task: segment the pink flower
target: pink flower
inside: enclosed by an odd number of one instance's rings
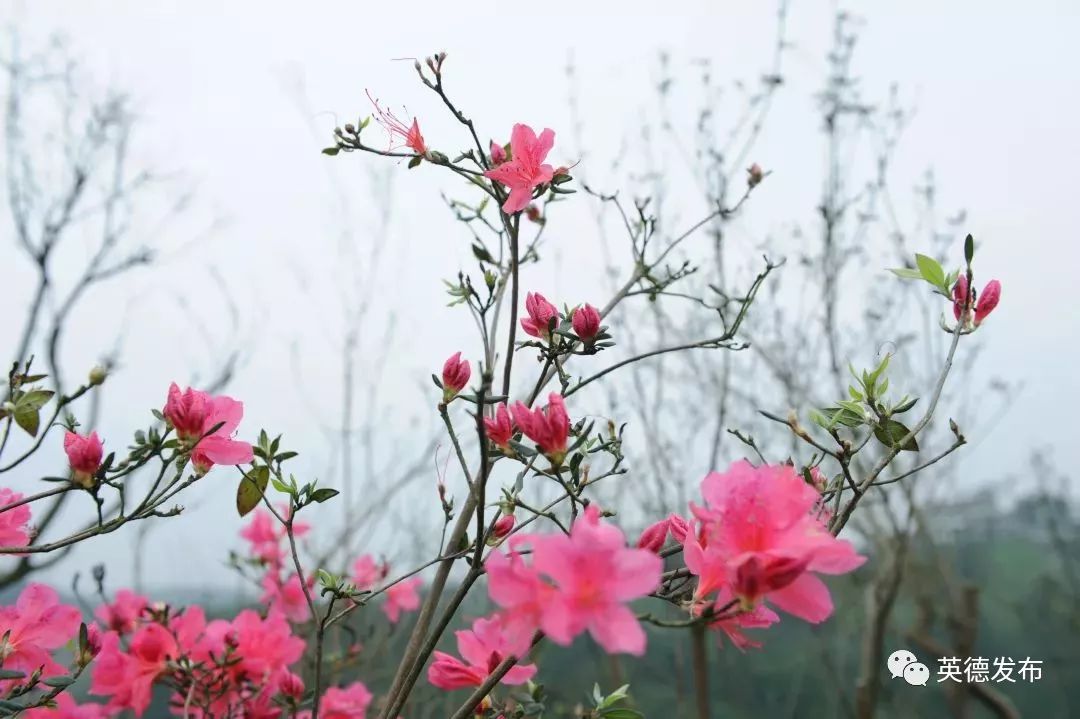
[[[167,629],[159,624],[145,624],[135,632],[126,651],[121,645],[119,635],[114,632],[106,633],[102,643],[102,649],[94,663],[90,690],[91,694],[110,697],[109,706],[116,710],[129,709],[139,716],[147,709],[151,701],[152,687],[155,680],[165,669],[168,659],[179,655],[177,641]]]
[[[494,418],[484,417],[483,421],[488,439],[497,447],[504,451],[507,451],[514,432],[514,425],[506,405],[501,404],[497,407]]]
[[[748,648],[757,648],[761,646],[760,642],[751,639],[744,634],[744,630],[751,629],[766,628],[780,621],[779,617],[774,611],[764,604],[760,604],[749,611],[739,611],[732,615],[726,615],[720,619],[710,622],[709,627],[723,632],[737,649],[744,651]],[[715,606],[719,610],[728,604],[732,597],[730,592],[722,593],[718,596]]]
[[[458,651],[465,661],[443,652],[435,651],[435,660],[428,670],[429,683],[443,690],[453,690],[482,685],[487,678],[504,659],[512,654],[510,643],[503,629],[502,622],[497,618],[488,619],[480,618],[473,623],[471,630],[456,631]],[[536,674],[537,668],[534,664],[517,664],[499,682],[511,686],[524,684]]]
[[[5,487],[0,487],[0,546],[7,547],[19,547],[28,545],[30,538],[30,533],[28,525],[31,520],[31,510],[29,504],[23,504],[9,510],[5,508],[23,499],[23,495]]]
[[[416,611],[420,605],[420,600],[417,589],[421,582],[420,577],[413,577],[401,581],[387,588],[385,592],[386,599],[382,605],[382,610],[391,623],[397,623],[403,611]]]
[[[298,575],[293,572],[286,581],[282,582],[273,574],[268,574],[263,580],[262,584],[264,592],[260,600],[273,610],[279,611],[292,622],[301,623],[309,618],[310,612],[304,592],[302,583]],[[311,584],[309,580],[309,590]]]
[[[296,700],[302,699],[304,694],[305,688],[303,680],[297,674],[287,671],[282,674],[279,680],[279,691],[286,696]]]
[[[626,604],[651,593],[659,586],[663,563],[654,553],[640,549],[627,549],[623,533],[614,526],[601,521],[599,508],[594,504],[586,508],[584,515],[575,522],[569,535],[559,533],[533,537],[533,566],[552,580],[557,588],[555,599],[544,611],[541,625],[547,635],[558,644],[569,645],[576,635],[587,630],[608,653],[624,652],[640,656],[644,653],[646,641],[645,634],[634,613]]]
[[[104,705],[90,703],[79,705],[69,693],[65,692],[60,694],[55,698],[56,708],[37,708],[29,710],[20,715],[26,719],[107,719],[112,716],[114,712]]]
[[[83,486],[89,487],[93,476],[101,465],[103,454],[103,444],[95,431],[83,436],[73,432],[67,431],[64,437],[64,448],[68,458],[70,467],[77,483]]]
[[[444,390],[444,402],[447,402],[458,394],[467,385],[471,375],[471,367],[469,361],[460,359],[462,353],[458,352],[448,358],[444,364],[442,372],[442,382]]]
[[[514,125],[511,137],[511,159],[485,172],[485,176],[502,184],[511,190],[502,208],[507,214],[519,212],[529,204],[534,189],[540,185],[550,182],[554,173],[551,165],[543,163],[554,144],[555,133],[549,129],[544,129],[538,139],[531,127],[520,123]]]
[[[231,439],[243,415],[243,403],[226,396],[215,396],[189,388],[182,393],[174,382],[170,387],[169,394],[163,414],[176,430],[179,439],[189,443],[195,443],[192,449],[192,461],[199,472],[205,473],[216,464],[243,464],[253,461],[252,447],[249,443]],[[215,427],[219,428],[209,434]]]
[[[565,457],[570,426],[570,421],[565,408],[563,397],[557,393],[551,393],[546,408],[531,410],[518,400],[510,410],[517,425],[525,435],[536,443],[541,452],[545,454],[553,465],[558,466]]]
[[[114,631],[121,635],[125,635],[134,631],[141,616],[149,603],[146,597],[137,594],[127,589],[122,589],[117,592],[113,604],[101,604],[95,611],[95,617],[109,630]]]
[[[600,331],[600,327],[601,317],[599,311],[594,307],[587,303],[581,307],[574,310],[572,314],[572,325],[575,333],[581,339],[586,342],[592,341]]]
[[[625,652],[640,655],[645,649],[645,634],[627,603],[654,591],[659,584],[662,565],[660,558],[646,550],[626,548],[623,533],[613,526],[602,522],[597,505],[591,505],[573,526],[569,536],[561,534],[513,538],[510,554],[492,553],[486,563],[491,598],[502,610],[502,625],[510,653],[520,656],[528,649],[533,632],[540,628],[556,643],[567,645],[579,634],[587,630],[608,653]],[[527,542],[532,544],[533,565],[527,565],[515,548]]]
[[[507,643],[507,651],[516,656],[523,656],[529,650],[534,632],[541,627],[545,609],[550,606],[556,592],[555,588],[543,580],[538,572],[531,566],[527,565],[521,555],[514,550],[521,542],[515,543],[512,537],[510,553],[492,552],[484,563],[488,578],[488,588],[490,599],[501,608],[502,627]],[[528,539],[521,536],[522,542]]]
[[[389,149],[393,150],[404,146],[409,148],[417,155],[425,155],[427,151],[424,139],[419,128],[418,121],[414,118],[410,126],[407,126],[391,112],[380,107],[377,100],[372,97],[369,91],[365,91],[375,109],[376,121],[387,130],[389,138]]]
[[[637,544],[638,548],[647,550],[654,553],[658,553],[663,547],[670,529],[670,518],[655,523],[646,528],[642,533]]]
[[[684,558],[690,571],[699,577],[698,599],[727,584],[747,610],[763,599],[791,614],[816,624],[831,615],[833,605],[827,588],[815,573],[838,574],[850,572],[865,561],[848,542],[833,537],[814,511],[821,496],[788,465],[755,467],[743,461],[733,464],[726,474],[712,473],[701,482],[707,507],[691,506],[702,526],[703,543],[688,536],[684,546]]]
[[[281,544],[281,538],[284,533],[284,529],[277,520],[268,510],[260,508],[253,513],[252,518],[240,531],[240,536],[249,543],[251,556],[275,569],[279,567],[284,558],[284,549]]]
[[[320,702],[320,718],[325,719],[365,719],[367,709],[374,697],[362,682],[355,682],[344,688],[332,687],[326,690]]]
[[[375,559],[369,554],[363,554],[353,564],[352,580],[358,589],[364,590],[372,588],[386,577],[389,571],[388,565],[376,563]]]
[[[56,591],[45,585],[31,582],[21,592],[14,605],[0,607],[0,664],[5,669],[21,671],[28,676],[41,668],[43,679],[66,673],[65,668],[52,659],[51,651],[63,646],[78,634],[81,621],[80,612],[74,607],[60,604]],[[6,690],[20,680],[0,680],[0,695],[4,694]]]
[[[521,319],[521,325],[526,334],[535,337],[547,339],[551,337],[549,329],[552,322],[558,323],[559,311],[542,294],[529,292],[526,297],[525,308],[529,317]]]
[[[991,280],[984,288],[975,309],[975,317],[974,321],[976,326],[982,323],[991,312],[995,309],[999,302],[1001,293],[1001,283],[997,280]]]
[[[507,155],[503,146],[491,140],[489,151],[490,157],[493,165],[497,166],[506,161]]]
[[[253,681],[257,684],[272,684],[284,680],[289,673],[286,669],[302,657],[306,641],[294,635],[285,617],[272,610],[265,619],[255,611],[248,609],[240,612],[230,624],[236,643],[236,656],[241,660],[236,669],[238,679]]]

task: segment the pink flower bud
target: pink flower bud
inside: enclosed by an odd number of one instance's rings
[[[490,147],[490,155],[493,165],[499,165],[506,161],[506,152],[503,146],[491,140]]]
[[[677,514],[672,513],[668,518],[670,525],[669,529],[673,538],[679,543],[683,543],[688,535],[692,535],[692,528],[688,520]]]
[[[974,322],[977,327],[996,307],[1000,299],[1001,291],[1001,283],[997,280],[992,280],[984,287],[975,310]]]
[[[670,519],[664,519],[653,524],[646,528],[642,533],[637,543],[637,548],[647,550],[658,554],[665,542],[670,528]]]
[[[969,294],[967,274],[961,273],[953,287],[953,302],[954,316],[956,320],[960,320],[965,304]]]
[[[471,375],[471,367],[468,361],[461,359],[461,353],[457,352],[446,360],[443,367],[442,376],[442,381],[444,389],[444,401],[448,401],[458,394],[467,384]]]
[[[574,331],[580,338],[586,342],[591,342],[599,332],[601,317],[599,311],[594,307],[587,303],[580,307],[574,310],[572,314],[572,324]]]
[[[93,476],[100,466],[103,454],[103,445],[96,432],[92,432],[88,435],[82,436],[69,431],[65,433],[64,446],[75,481],[82,486],[89,487]]]
[[[539,224],[543,224],[545,221],[543,216],[538,206],[534,202],[525,208],[525,214],[527,219],[532,222]]]
[[[91,658],[95,657],[101,652],[103,637],[102,632],[96,623],[89,623],[87,626],[87,635],[86,654]]]
[[[747,170],[747,181],[750,188],[757,186],[762,180],[764,176],[764,172],[760,166],[756,163],[753,163]]]
[[[509,443],[513,435],[514,427],[512,419],[506,405],[501,403],[496,410],[495,416],[492,418],[485,417],[483,421],[485,426],[488,439],[496,446],[503,450],[509,449]]]
[[[524,331],[530,336],[547,339],[550,335],[549,328],[552,320],[558,321],[559,313],[556,307],[551,304],[542,294],[529,292],[526,297],[525,308],[529,316],[521,320],[521,325]]]
[[[511,531],[515,524],[515,518],[513,514],[501,516],[495,523],[493,527],[493,536],[497,539],[504,539]]]

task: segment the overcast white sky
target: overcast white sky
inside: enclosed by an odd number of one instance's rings
[[[277,428],[311,456],[324,448],[310,410],[334,414],[338,399],[319,390],[338,372],[330,341],[336,308],[338,205],[325,171],[329,161],[348,192],[354,231],[363,234],[376,224],[382,193],[371,190],[372,157],[328,158],[317,153],[332,126],[370,112],[364,89],[421,117],[429,143],[450,153],[466,144],[459,127],[441,117],[438,101],[415,82],[410,62],[392,61],[445,49],[453,94],[480,127],[482,137],[505,136],[517,120],[557,130],[554,162],[574,161],[565,66],[574,57],[592,178],[598,183],[642,112],[651,105],[657,51],[669,50],[676,65],[707,56],[723,77],[752,79],[768,67],[775,27],[769,2],[685,2],[666,6],[643,2],[435,3],[80,2],[3,2],[4,15],[23,30],[25,45],[54,31],[64,32],[100,82],[130,90],[142,113],[139,154],[160,168],[179,170],[199,185],[193,228],[216,217],[226,220],[216,232],[125,287],[107,288],[90,298],[67,349],[69,367],[90,366],[125,323],[143,328],[125,338],[125,371],[113,380],[104,433],[118,447],[133,427],[125,415],[160,405],[169,380],[190,378],[214,352],[176,305],[182,295],[204,320],[219,296],[209,270],[221,273],[246,318],[273,319],[271,331],[245,326],[244,337],[263,332],[230,392],[246,401],[246,428]],[[969,210],[969,229],[981,241],[979,272],[1001,279],[1005,292],[985,343],[983,371],[1026,384],[1007,417],[964,458],[966,474],[976,478],[1021,470],[1030,446],[1050,445],[1062,467],[1080,462],[1075,419],[1080,393],[1073,356],[1080,341],[1075,309],[1080,221],[1080,88],[1075,75],[1080,9],[1075,3],[1034,0],[1022,4],[990,2],[865,2],[857,8],[866,21],[857,62],[869,95],[881,97],[892,80],[919,106],[893,173],[899,187],[913,186],[927,167],[935,168],[944,207]],[[393,229],[376,292],[385,298],[379,313],[395,307],[400,355],[386,370],[387,394],[400,398],[385,420],[400,436],[413,417],[428,428],[427,401],[418,389],[445,356],[472,340],[467,315],[446,309],[440,281],[471,261],[463,234],[438,206],[438,191],[458,186],[430,168],[408,172],[392,167]],[[829,2],[794,0],[789,17],[788,89],[781,94],[754,159],[776,172],[749,208],[743,232],[770,233],[795,220],[811,223],[818,187],[800,174],[821,161],[821,138],[812,116],[835,6]],[[196,566],[205,582],[224,582],[223,547],[234,545],[239,522],[230,511],[235,481],[229,475],[216,497],[204,487],[199,512],[157,531],[151,578],[166,582]],[[551,246],[562,272],[538,272],[527,280],[559,298],[600,266],[587,209],[577,209],[553,229]],[[122,557],[131,535],[121,534],[80,551],[79,558]],[[21,267],[6,239],[0,246],[0,268]],[[305,387],[296,389],[289,356],[297,345]],[[162,244],[185,239],[186,226],[163,228]],[[129,562],[109,561],[116,582],[130,575]],[[382,336],[385,316],[363,340],[374,343]],[[227,324],[210,319],[212,337],[223,338]],[[7,356],[15,340],[0,335],[0,355]],[[306,108],[297,103],[294,88],[303,86]],[[315,456],[310,471],[327,466]]]

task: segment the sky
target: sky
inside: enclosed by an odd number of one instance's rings
[[[682,2],[675,11],[644,2],[436,3],[422,0],[408,4],[201,2],[5,2],[5,19],[17,26],[24,46],[62,32],[98,85],[124,88],[138,107],[137,159],[177,175],[196,194],[192,211],[172,222],[138,227],[163,254],[160,266],[92,294],[77,314],[64,356],[67,367],[89,367],[121,336],[124,363],[109,383],[102,433],[123,439],[161,404],[168,383],[205,377],[223,352],[239,346],[245,362],[228,392],[245,400],[245,426],[275,428],[303,453],[307,472],[333,472],[325,435],[336,420],[341,298],[373,298],[362,336],[360,372],[378,377],[379,393],[359,405],[387,435],[376,471],[391,471],[428,438],[435,421],[428,375],[472,337],[467,315],[447,309],[441,282],[470,262],[467,237],[439,205],[439,192],[460,192],[460,185],[427,167],[412,170],[367,156],[320,156],[333,127],[371,112],[364,91],[422,118],[425,135],[436,148],[465,147],[460,127],[440,113],[439,101],[416,82],[411,59],[446,50],[449,87],[485,138],[507,136],[514,121],[557,130],[556,162],[583,160],[591,182],[617,190],[611,158],[642,151],[635,123],[653,107],[658,52],[668,51],[675,67],[708,57],[718,76],[751,81],[770,67],[776,15],[768,2]],[[1026,3],[863,2],[856,8],[864,23],[856,62],[868,95],[882,97],[893,81],[917,111],[893,170],[897,186],[913,187],[932,166],[944,207],[968,210],[967,229],[980,240],[980,271],[1005,286],[978,372],[1023,384],[1005,416],[989,425],[963,460],[965,482],[990,481],[1009,471],[1024,481],[1024,461],[1032,447],[1049,447],[1061,468],[1080,462],[1075,419],[1080,387],[1070,358],[1080,345],[1080,324],[1074,315],[1080,205],[1073,196],[1080,181],[1080,88],[1074,76],[1080,9],[1070,3],[1036,0]],[[811,223],[819,186],[806,182],[801,169],[819,165],[823,149],[813,116],[835,4],[794,0],[788,19],[787,81],[752,159],[774,172],[738,227],[741,235],[780,233],[795,217]],[[210,586],[238,586],[222,563],[224,547],[238,547],[232,478],[211,476],[191,499],[191,513],[153,530],[147,581],[175,585],[178,570]],[[603,264],[586,200],[577,194],[563,221],[551,227],[549,270],[530,270],[526,282],[555,296],[602,293],[589,283]],[[82,548],[58,572],[64,576],[104,557],[117,584],[131,580],[130,533],[121,532]],[[26,266],[5,238],[0,251],[8,297],[28,297]],[[15,339],[0,333],[0,354],[9,355]],[[572,89],[582,130],[573,139]],[[699,207],[689,198],[679,216],[689,220]],[[354,257],[360,273],[345,269],[340,257]],[[242,318],[237,328],[229,323],[229,302]],[[384,237],[382,253],[370,254],[373,237]],[[567,63],[576,68],[574,85],[567,84]]]

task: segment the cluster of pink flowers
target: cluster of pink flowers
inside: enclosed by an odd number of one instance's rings
[[[990,280],[976,300],[974,288],[969,288],[967,274],[961,273],[953,287],[953,307],[955,319],[960,320],[964,312],[965,302],[968,306],[968,315],[964,320],[971,319],[976,327],[980,325],[999,303],[1001,294],[1001,283],[997,280]]]
[[[603,521],[598,507],[592,503],[572,526],[569,534],[517,535],[511,537],[509,553],[493,552],[485,563],[490,597],[502,609],[497,618],[505,635],[502,647],[507,652],[520,657],[527,651],[535,631],[542,630],[552,641],[565,646],[586,631],[609,653],[644,654],[646,642],[645,632],[627,603],[652,593],[660,585],[662,562],[656,554],[646,550],[627,547],[624,536],[618,528]],[[529,545],[531,562],[519,551],[523,545]]]
[[[42,679],[46,679],[67,673],[67,669],[53,657],[53,652],[64,646],[78,635],[81,622],[80,612],[74,607],[61,604],[55,590],[43,584],[30,583],[22,591],[13,606],[0,607],[0,664],[7,670],[20,671],[28,676],[40,669]],[[0,680],[0,696],[12,686],[20,681],[15,679]]]
[[[455,632],[458,650],[464,661],[444,652],[435,651],[433,662],[428,671],[428,678],[431,684],[444,690],[453,690],[482,685],[487,678],[506,657],[515,653],[515,647],[511,647],[508,635],[504,630],[501,617],[476,619],[471,630],[462,630]],[[513,686],[523,684],[534,676],[538,670],[534,664],[517,664],[502,679],[500,683]]]
[[[253,461],[252,446],[248,443],[232,438],[243,416],[243,403],[226,396],[216,396],[190,388],[183,391],[174,383],[170,386],[163,415],[176,432],[178,438],[186,443],[191,452],[192,461],[199,473],[206,473],[216,464],[243,464]]]
[[[705,506],[690,505],[695,519],[686,529],[679,528],[686,567],[698,578],[693,609],[697,613],[711,608],[719,618],[717,625],[740,647],[754,645],[740,631],[746,628],[766,626],[780,619],[764,602],[809,622],[818,623],[832,615],[833,607],[829,591],[817,574],[840,574],[852,571],[865,561],[849,543],[830,534],[818,513],[820,494],[789,465],[755,467],[741,460],[724,473],[711,472],[701,483]]]

